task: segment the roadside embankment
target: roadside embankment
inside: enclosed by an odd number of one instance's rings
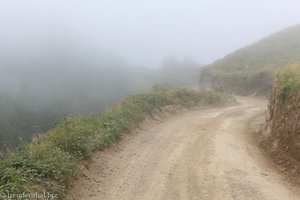
[[[300,184],[300,64],[295,64],[279,70],[269,100],[266,124],[260,135],[260,141],[261,145],[279,166],[281,171],[287,174],[289,178],[290,178]]]

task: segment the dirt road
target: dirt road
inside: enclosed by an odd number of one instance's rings
[[[248,125],[251,118],[266,108],[266,101],[249,98],[239,98],[239,104],[234,106],[194,111],[170,117],[162,122],[158,122],[154,125],[145,125],[142,130],[126,139],[115,147],[96,154],[93,158],[93,162],[85,173],[87,177],[80,179],[68,194],[68,199],[95,200],[172,200],[180,199],[201,200],[300,200],[299,190],[290,185],[274,170],[272,165],[260,151],[248,130]]]

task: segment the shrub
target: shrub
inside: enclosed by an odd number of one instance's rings
[[[300,63],[295,63],[297,64],[290,65],[278,70],[277,77],[277,83],[279,90],[280,95],[284,98],[285,97],[290,93],[298,91],[300,88]]]

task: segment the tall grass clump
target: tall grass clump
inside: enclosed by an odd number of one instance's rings
[[[288,96],[289,94],[300,90],[300,63],[295,63],[297,64],[290,65],[278,70],[277,77],[277,84],[281,96],[284,97]]]
[[[127,132],[138,124],[155,109],[159,109],[167,105],[181,105],[187,107],[202,105],[208,105],[219,104],[225,102],[227,98],[224,94],[216,92],[197,92],[190,89],[158,88],[151,92],[130,96],[110,108],[105,112],[84,117],[66,117],[53,129],[43,136],[34,138],[31,143],[20,147],[16,150],[6,154],[0,162],[0,192],[5,194],[12,193],[17,193],[50,192],[62,195],[70,185],[71,181],[78,173],[78,161],[85,159],[94,151],[103,149],[120,138],[121,134]]]

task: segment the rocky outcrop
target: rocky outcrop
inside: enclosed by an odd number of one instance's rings
[[[214,70],[209,69],[209,67],[205,67],[207,68],[203,68],[200,74],[200,79],[199,81],[200,89],[205,91],[216,90],[220,90],[239,95],[247,96],[248,95],[254,94],[266,96],[271,91],[273,79],[273,72],[265,70],[266,71],[248,72],[221,72]]]

